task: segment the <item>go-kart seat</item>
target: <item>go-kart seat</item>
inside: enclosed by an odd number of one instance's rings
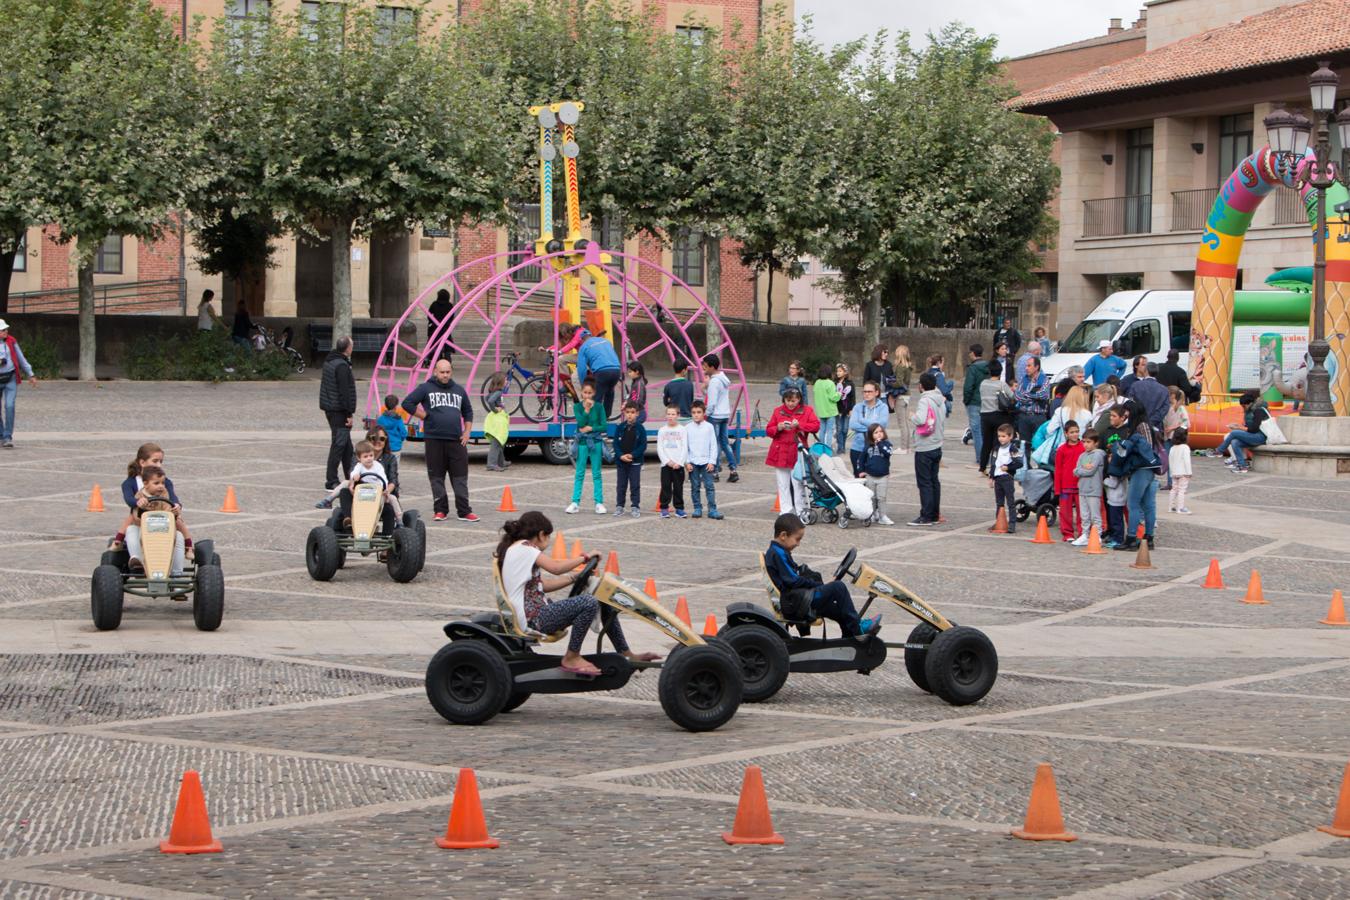
[[[551,635],[545,635],[527,627],[523,628],[517,623],[515,613],[511,603],[505,592],[498,567],[494,563],[492,567],[494,579],[495,596],[502,625],[507,633],[530,642],[547,643],[558,641],[566,635],[566,629]]]
[[[763,583],[768,599],[776,617],[781,621],[787,624],[798,625],[809,625],[813,627],[823,626],[823,620],[818,618],[813,620],[790,620],[785,617],[781,608],[781,596],[769,575],[763,554],[758,554],[757,558],[759,562]]]

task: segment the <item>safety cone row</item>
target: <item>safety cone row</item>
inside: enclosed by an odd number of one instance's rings
[[[1000,534],[1007,534],[1009,525],[1006,508],[1000,505],[997,512],[995,525],[989,529],[989,533]]]
[[[1100,528],[1096,525],[1091,525],[1089,532],[1089,539],[1086,547],[1080,551],[1086,554],[1099,555],[1104,554],[1107,552],[1102,546]]]
[[[1213,557],[1210,562],[1205,581],[1201,586],[1206,589],[1224,589],[1224,584],[1218,559]]]
[[[1242,602],[1252,605],[1265,605],[1269,603],[1264,597],[1260,572],[1254,569],[1251,574],[1246,594]]]
[[[496,510],[500,512],[517,512],[518,510],[514,504],[512,491],[510,486],[506,486],[503,491],[500,503]]]
[[[240,511],[234,486],[228,484],[222,506],[218,512],[225,513],[239,513]]]
[[[613,574],[616,578],[621,577],[618,557],[616,551],[610,551],[604,570],[608,574]]]
[[[1049,530],[1048,517],[1040,514],[1037,518],[1037,529],[1034,537],[1030,542],[1034,544],[1053,544]]]
[[[689,628],[693,628],[687,601],[685,597],[682,595],[678,597],[675,613],[677,617]]]
[[[1347,620],[1342,591],[1334,590],[1326,619],[1320,620],[1320,624],[1334,626],[1350,626],[1350,620]]]
[[[102,512],[106,511],[101,491],[100,485],[95,484],[90,494],[87,509],[88,512]]]

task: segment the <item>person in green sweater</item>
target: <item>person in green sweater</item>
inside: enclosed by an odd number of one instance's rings
[[[577,444],[572,502],[564,511],[570,515],[579,512],[587,466],[591,468],[596,515],[605,514],[601,473],[603,442],[606,432],[606,418],[603,407],[595,402],[595,382],[588,378],[581,386],[581,399],[574,406],[574,413],[577,430],[576,435]]]
[[[813,405],[820,424],[818,439],[828,447],[834,446],[834,432],[838,417],[838,406],[841,396],[838,386],[833,379],[833,367],[827,364],[819,367],[813,387]]]
[[[989,364],[984,358],[984,347],[978,343],[974,343],[969,346],[969,356],[963,383],[963,401],[968,417],[968,428],[974,448],[976,463],[980,462],[983,438],[980,416],[980,383],[989,377]]]

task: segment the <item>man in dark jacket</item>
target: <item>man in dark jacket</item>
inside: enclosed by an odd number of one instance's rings
[[[1170,396],[1168,390],[1156,377],[1158,366],[1154,363],[1146,363],[1143,376],[1137,379],[1129,389],[1127,396],[1136,401],[1143,407],[1148,422],[1157,432],[1161,433],[1164,419],[1170,407]]]
[[[1022,338],[1019,331],[1013,327],[1011,317],[1004,317],[1001,327],[994,334],[993,344],[996,348],[999,343],[1007,343],[1009,358],[1015,359],[1022,345]]]
[[[467,446],[471,432],[472,406],[465,390],[451,379],[452,365],[450,360],[442,359],[435,364],[432,378],[409,393],[402,402],[402,409],[422,421],[426,464],[433,497],[434,521],[445,521],[450,510],[444,482],[448,474],[454,494],[458,521],[478,522],[479,518],[472,511],[469,503]]]
[[[452,308],[450,292],[446,289],[439,289],[436,300],[431,303],[428,309],[429,318],[428,325],[428,338],[430,338],[451,314]],[[453,352],[449,345],[453,338],[451,331],[448,327],[441,333],[442,347],[440,357],[448,359],[452,358]]]
[[[1167,352],[1166,362],[1158,367],[1157,379],[1165,388],[1174,386],[1180,389],[1188,402],[1194,403],[1200,401],[1200,391],[1199,386],[1191,382],[1185,369],[1179,365],[1179,350],[1171,349]]]
[[[981,381],[988,379],[989,375],[988,363],[983,358],[984,348],[978,342],[969,346],[969,357],[963,383],[963,404],[967,412],[969,427],[975,452],[975,458],[977,462],[981,459],[982,439],[982,431],[980,419],[980,402],[979,389]]]
[[[331,441],[325,472],[325,488],[331,490],[342,480],[346,480],[355,462],[350,430],[356,407],[356,390],[351,362],[352,342],[350,337],[341,337],[326,358],[322,370],[319,403],[327,418],[331,434]],[[335,473],[340,466],[341,480]]]

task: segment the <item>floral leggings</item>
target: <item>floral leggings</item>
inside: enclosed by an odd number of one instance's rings
[[[569,651],[579,653],[589,627],[599,610],[599,602],[593,595],[582,594],[577,596],[549,602],[529,622],[530,627],[544,634],[553,634],[570,626],[571,630],[568,647]],[[616,616],[610,622],[606,631],[616,650],[622,652],[630,650]]]

